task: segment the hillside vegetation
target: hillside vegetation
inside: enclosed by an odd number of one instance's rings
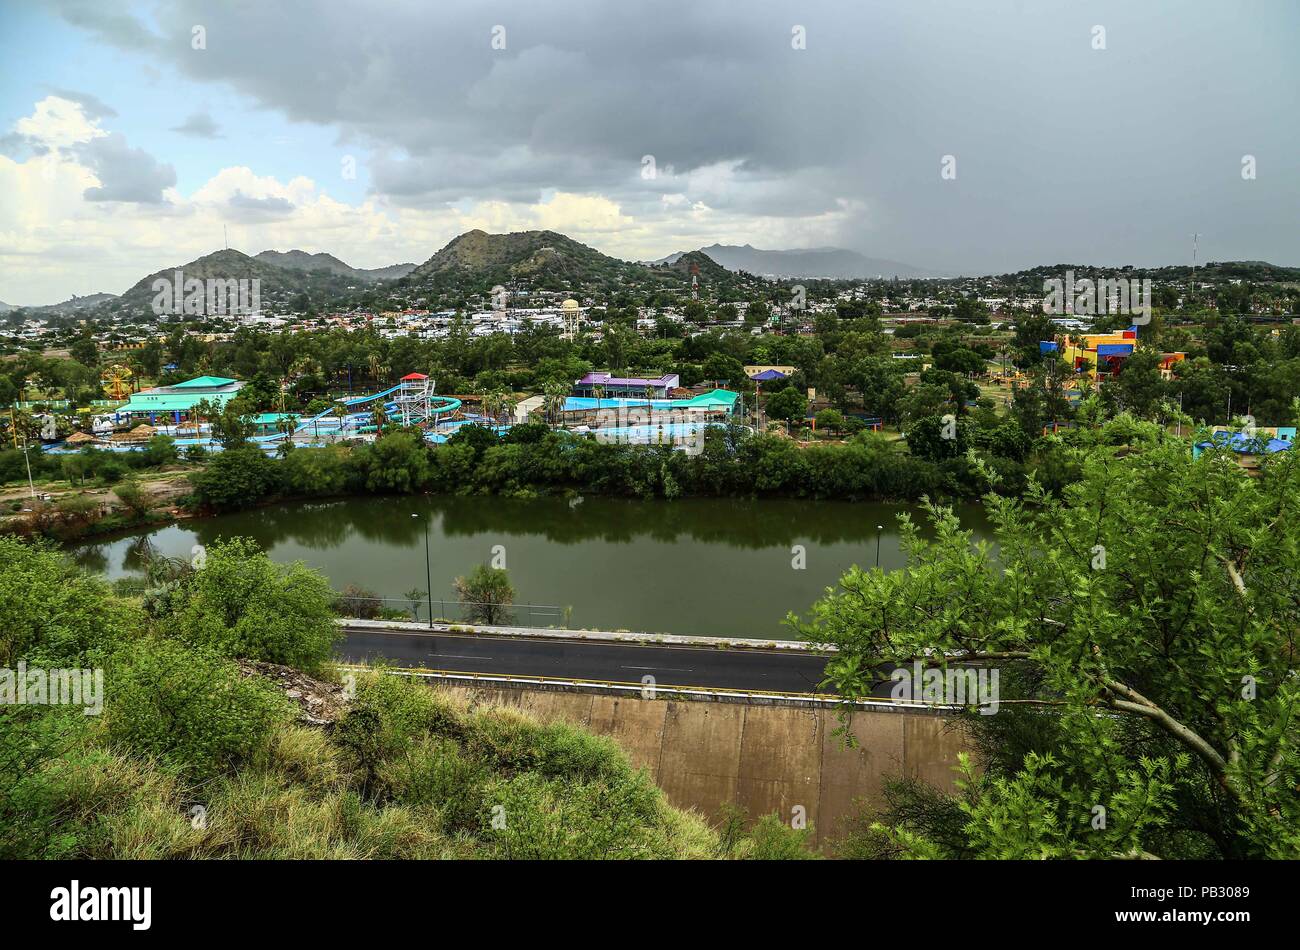
[[[0,705],[0,858],[166,859],[171,858],[685,858],[806,856],[803,833],[768,817],[747,834],[714,832],[698,815],[673,808],[612,741],[566,725],[544,725],[510,710],[471,708],[417,682],[378,671],[340,672],[328,663],[335,630],[325,580],[301,565],[277,566],[245,541],[210,546],[200,570],[159,560],[150,565],[150,585],[141,599],[121,598],[105,583],[68,566],[58,551],[0,537],[0,668],[103,669],[102,714],[84,715],[81,706]]]

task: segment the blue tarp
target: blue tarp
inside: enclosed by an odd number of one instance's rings
[[[1198,444],[1198,448],[1205,449],[1212,445],[1225,446],[1238,453],[1250,453],[1271,454],[1289,449],[1295,443],[1264,436],[1252,438],[1241,432],[1232,433],[1218,432],[1212,436],[1212,440]]]
[[[787,378],[787,375],[778,371],[769,369],[750,377],[751,381],[761,382]]]

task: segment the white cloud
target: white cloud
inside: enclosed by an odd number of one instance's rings
[[[172,170],[87,116],[84,105],[51,95],[35,105],[32,115],[19,119],[12,131],[34,146],[24,160],[0,156],[0,300],[17,304],[52,303],[76,293],[122,292],[147,274],[211,253],[228,237],[231,246],[252,255],[264,249],[326,251],[359,268],[423,261],[457,234],[476,227],[492,232],[545,229],[562,232],[603,252],[628,259],[649,259],[741,234],[757,244],[780,247],[820,242],[863,209],[845,204],[801,217],[752,215],[735,198],[737,191],[751,190],[763,201],[779,206],[786,195],[779,186],[728,162],[680,175],[661,167],[658,181],[642,183],[638,165],[629,168],[628,182],[607,193],[554,190],[461,201],[411,206],[378,194],[354,205],[333,197],[304,175],[283,181],[243,165],[225,167],[187,195],[175,189]]]
[[[33,115],[18,119],[12,131],[53,148],[65,148],[78,144],[86,143],[96,138],[107,136],[107,132],[98,127],[98,122],[86,116],[86,107],[81,103],[52,94],[35,104]]]

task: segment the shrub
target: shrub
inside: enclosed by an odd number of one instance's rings
[[[332,592],[324,577],[299,562],[287,566],[275,563],[250,539],[234,538],[208,546],[204,566],[186,579],[174,617],[173,629],[184,641],[225,655],[280,663],[304,670],[315,670],[330,657],[334,642],[340,635],[331,606]]]
[[[377,619],[383,611],[383,603],[378,593],[354,584],[350,584],[334,599],[334,609],[339,615],[361,619]]]
[[[130,478],[115,486],[114,493],[122,503],[135,517],[140,518],[145,516],[153,506],[154,502],[151,494],[143,486],[138,479]]]
[[[114,596],[106,583],[68,565],[60,552],[44,543],[32,544],[0,534],[0,656],[0,667],[13,667],[18,659],[55,667],[88,667],[90,655],[109,649],[125,635],[135,621],[130,605]]]
[[[136,755],[157,756],[194,780],[204,780],[237,766],[266,746],[274,727],[288,718],[288,704],[277,691],[257,679],[244,677],[234,663],[205,650],[193,649],[171,640],[142,639],[115,656],[106,679],[109,693],[104,723],[111,743]]]
[[[279,487],[279,470],[276,463],[256,447],[246,446],[219,453],[200,471],[190,476],[196,500],[201,504],[217,510],[231,510],[248,506],[275,493]]]

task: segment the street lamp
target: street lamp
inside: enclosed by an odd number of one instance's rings
[[[877,529],[876,560],[875,565],[878,570],[880,562],[881,533],[883,532],[883,525],[877,525]]]
[[[428,617],[428,628],[433,629],[432,605],[431,596],[431,568],[429,538],[429,520],[426,518],[424,535],[426,555],[426,594],[429,618]],[[417,519],[420,517],[418,513],[414,513],[410,516]]]

